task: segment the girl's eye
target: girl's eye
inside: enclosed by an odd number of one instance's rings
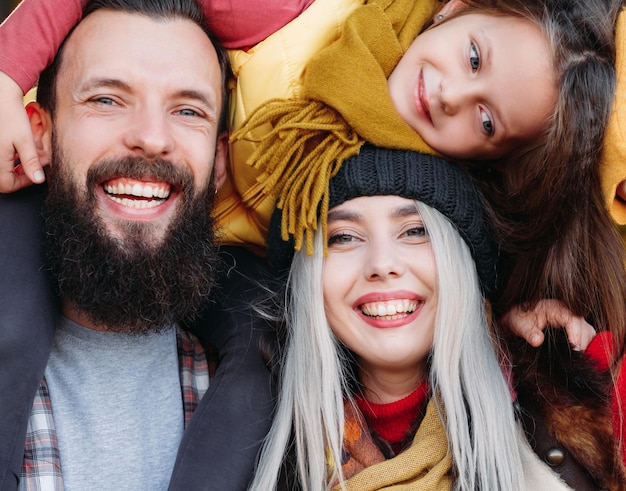
[[[483,129],[487,134],[491,136],[493,133],[493,123],[491,119],[487,113],[483,110],[481,110],[481,121]]]
[[[478,49],[474,43],[471,43],[469,53],[469,62],[472,69],[474,71],[478,70],[480,66],[480,54],[478,50]]]

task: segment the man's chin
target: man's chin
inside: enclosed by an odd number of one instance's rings
[[[162,224],[155,224],[143,221],[139,222],[125,220],[120,221],[116,224],[105,224],[109,239],[114,243],[118,244],[122,250],[132,250],[138,247],[147,251],[152,251],[162,246],[165,240],[168,228]]]

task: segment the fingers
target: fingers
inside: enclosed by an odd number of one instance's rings
[[[20,161],[20,166],[23,173],[32,183],[39,184],[45,181],[45,175],[37,153],[33,136],[30,130],[30,124],[27,130],[15,143],[15,147]]]
[[[596,334],[596,330],[581,317],[575,316],[571,316],[569,322],[565,323],[564,327],[567,333],[570,344],[575,351],[585,351]]]
[[[35,149],[34,142],[31,135],[31,140],[30,145],[21,143],[17,150],[27,148],[19,154],[26,155],[26,160],[22,161],[16,166],[16,154],[12,152],[11,158],[8,158],[9,152],[7,151],[2,152],[4,157],[0,161],[0,192],[4,193],[13,192],[33,184],[44,182],[45,176]],[[7,145],[3,141],[0,145]]]
[[[538,347],[544,342],[544,335],[542,329],[545,329],[545,325],[541,326],[536,311],[524,311],[519,307],[514,307],[500,319],[501,324],[505,325],[515,335],[524,339],[533,347]]]
[[[596,330],[581,317],[574,315],[561,301],[550,299],[545,299],[538,302],[534,309],[525,312],[519,307],[514,307],[500,320],[516,335],[524,339],[533,347],[539,347],[545,340],[544,330],[549,326],[565,329],[570,344],[575,351],[584,351],[596,334]]]
[[[0,192],[14,192],[33,183],[41,183],[46,179],[39,159],[34,139],[31,129],[29,118],[23,104],[23,94],[18,85],[4,73],[0,72]],[[15,168],[16,153],[21,162],[21,166]]]

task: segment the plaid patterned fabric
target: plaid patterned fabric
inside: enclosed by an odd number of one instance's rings
[[[47,385],[45,379],[43,379],[35,397],[27,430],[24,460],[19,488],[22,491],[61,491],[63,487],[59,453],[51,403]],[[177,327],[177,338],[180,378],[182,393],[185,423],[185,428],[194,411],[209,385],[209,363],[206,356],[210,357],[213,366],[215,362],[214,352],[210,350],[205,351],[196,337]]]

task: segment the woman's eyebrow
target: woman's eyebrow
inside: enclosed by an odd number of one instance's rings
[[[391,216],[395,218],[402,218],[415,215],[420,216],[414,203],[412,203],[393,209]]]
[[[363,215],[358,210],[350,209],[342,209],[338,210],[329,210],[327,220],[328,222],[341,220],[357,222],[363,220]]]

